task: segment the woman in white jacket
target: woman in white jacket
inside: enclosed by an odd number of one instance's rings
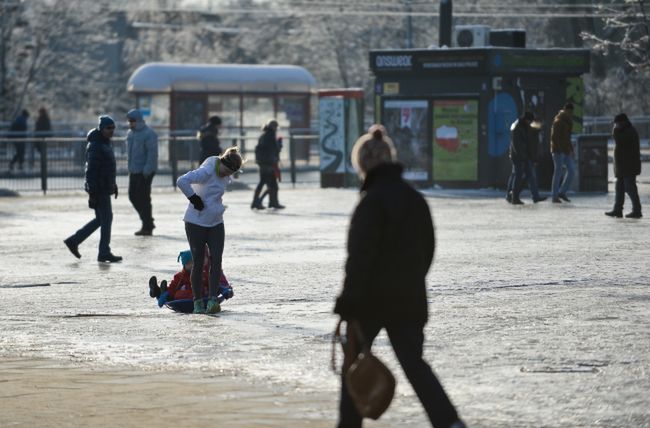
[[[190,201],[184,215],[185,229],[193,260],[203,260],[206,243],[212,256],[210,268],[209,283],[209,298],[206,309],[203,302],[202,289],[202,267],[201,263],[195,263],[191,273],[191,281],[194,303],[194,313],[216,313],[221,310],[217,299],[218,287],[222,264],[222,257],[225,236],[223,220],[224,207],[222,198],[227,186],[232,180],[230,176],[239,170],[244,162],[237,147],[229,147],[222,155],[209,157],[196,169],[189,172],[178,178],[177,186]]]

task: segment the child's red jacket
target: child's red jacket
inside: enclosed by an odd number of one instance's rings
[[[190,274],[192,273],[183,269],[174,275],[174,277],[168,287],[169,299],[167,300],[192,299],[193,295],[191,287],[191,281]],[[202,272],[203,296],[208,296],[209,290],[208,291],[209,277],[209,266]],[[222,270],[220,280],[220,286],[231,288]]]

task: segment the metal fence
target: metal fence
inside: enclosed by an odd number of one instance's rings
[[[28,138],[21,138],[5,133],[0,139],[0,188],[16,192],[70,190],[82,190],[84,181],[86,141],[85,137],[67,136],[42,137],[32,132]],[[153,186],[160,187],[166,186],[173,187],[178,176],[198,166],[200,146],[196,137],[178,134],[159,136],[159,148],[158,171],[154,179]],[[309,129],[301,129],[290,132],[288,147],[285,139],[285,146],[281,153],[281,169],[289,174],[291,182],[295,184],[300,177],[304,180],[314,180],[314,174],[298,174],[299,172],[316,171],[319,165],[318,134]],[[222,148],[237,144],[248,161],[244,169],[258,171],[254,160],[254,148],[257,143],[258,135],[224,135],[220,137]],[[128,185],[127,150],[124,135],[113,137],[113,145],[116,159],[118,188],[125,189]],[[20,149],[25,150],[22,165],[17,162],[10,169],[10,163]]]
[[[583,134],[611,134],[613,125],[613,117],[595,117],[587,116],[583,118]],[[638,132],[641,140],[650,140],[650,116],[635,116],[630,117],[630,121]]]

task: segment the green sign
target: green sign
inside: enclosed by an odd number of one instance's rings
[[[434,100],[433,107],[433,175],[434,181],[478,181],[478,100]]]

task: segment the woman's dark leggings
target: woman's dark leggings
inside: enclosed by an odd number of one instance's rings
[[[202,298],[203,283],[202,285],[203,262],[205,254],[205,246],[207,243],[211,256],[211,261],[209,279],[209,297],[217,297],[218,291],[218,287],[222,266],[222,257],[224,246],[225,233],[224,224],[222,223],[212,227],[205,227],[186,222],[185,227],[187,237],[194,262],[191,274],[191,283],[194,301]]]

